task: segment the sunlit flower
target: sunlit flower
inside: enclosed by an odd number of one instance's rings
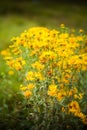
[[[31,96],[32,94],[32,92],[28,90],[24,92],[24,96],[27,98]]]
[[[57,97],[58,101],[60,101],[66,96],[66,92],[65,91],[61,91],[57,93]]]
[[[35,79],[34,76],[34,72],[30,71],[29,71],[26,76],[26,80],[31,80],[31,81]]]
[[[71,101],[69,105],[68,106],[69,112],[70,112],[76,115],[80,113],[80,107],[78,102],[76,101]]]
[[[49,85],[48,91],[48,95],[56,97],[57,95],[57,86],[54,84],[50,84],[52,85]]]
[[[8,73],[9,75],[13,75],[14,73],[14,71],[13,70],[9,70]]]

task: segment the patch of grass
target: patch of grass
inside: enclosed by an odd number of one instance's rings
[[[0,36],[0,50],[1,50],[7,47],[10,42],[10,40],[13,36],[17,36],[23,31],[28,28],[32,26],[37,26],[37,23],[33,22],[35,21],[29,20],[26,18],[24,18],[19,16],[13,15],[15,16],[9,15],[4,17],[0,17],[0,22],[1,20],[0,27],[0,31],[1,29]]]

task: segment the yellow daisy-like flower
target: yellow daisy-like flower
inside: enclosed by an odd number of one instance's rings
[[[24,95],[27,99],[28,98],[32,95],[32,92],[28,90],[27,89],[24,93]]]
[[[74,115],[78,115],[80,112],[80,107],[78,102],[76,101],[71,101],[69,105],[68,104],[68,108],[69,112],[73,113]]]
[[[27,87],[30,91],[31,90],[36,86],[32,83],[31,83],[27,85]]]
[[[26,80],[31,80],[31,81],[35,79],[34,76],[34,72],[30,71],[29,71],[26,76]]]
[[[38,70],[43,70],[44,69],[44,65],[37,61],[31,65],[33,66],[32,67],[37,69]]]
[[[65,28],[65,26],[63,23],[61,24],[60,25],[61,28]]]
[[[57,96],[57,100],[60,101],[66,96],[66,92],[65,91],[62,91],[58,92]]]
[[[13,70],[9,70],[8,73],[9,75],[13,75],[14,73],[14,71]]]
[[[82,122],[87,125],[87,116],[84,116],[84,118],[82,118]]]
[[[49,84],[48,90],[48,94],[49,96],[53,96],[56,97],[57,95],[57,85],[53,84],[51,84],[50,86]]]

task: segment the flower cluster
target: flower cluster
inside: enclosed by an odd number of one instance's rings
[[[81,72],[85,73],[87,69],[87,54],[84,48],[87,40],[87,36],[83,33],[83,29],[79,31],[77,35],[75,31],[69,29],[62,24],[61,25],[58,30],[51,30],[44,27],[34,27],[22,33],[19,37],[15,37],[11,40],[13,44],[10,45],[8,49],[2,51],[1,53],[6,61],[7,64],[11,70],[18,72],[19,75],[23,78],[22,81],[23,81],[20,87],[21,90],[26,98],[30,100],[33,100],[33,96],[35,103],[38,100],[39,103],[39,99],[36,97],[40,97],[43,99],[40,99],[40,100],[44,99],[44,102],[51,104],[54,99],[58,102],[61,107],[60,112],[68,115],[69,114],[73,115],[81,119],[84,124],[87,124],[87,119],[86,114],[82,108],[81,104],[83,101],[84,96],[86,92],[84,90],[80,85],[79,83],[81,76]]]

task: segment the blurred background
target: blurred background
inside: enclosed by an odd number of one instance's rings
[[[10,41],[10,40],[13,36],[17,36],[25,30],[31,27],[41,26],[46,27],[50,29],[57,29],[60,24],[63,23],[67,26],[71,28],[79,29],[81,28],[87,31],[87,0],[48,0],[2,0],[0,3],[0,50],[4,49],[9,45]]]

